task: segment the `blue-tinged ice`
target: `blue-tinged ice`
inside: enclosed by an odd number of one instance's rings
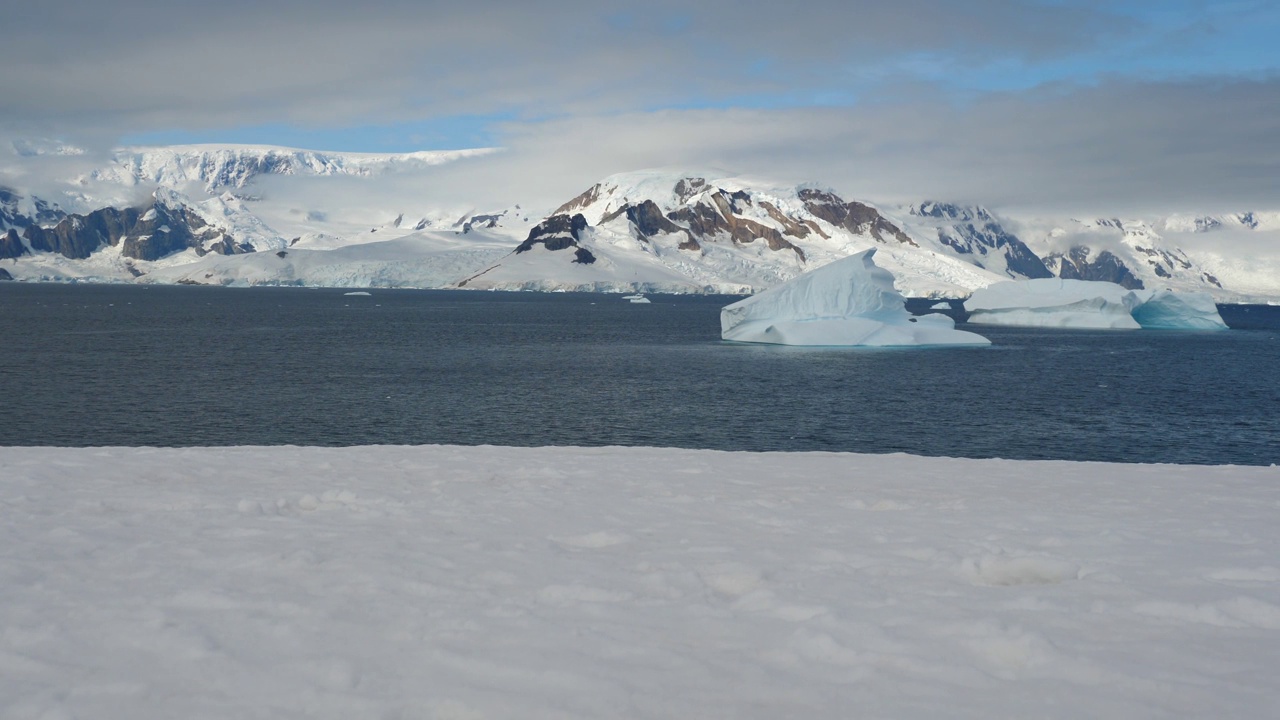
[[[1168,290],[1129,290],[1115,283],[1054,278],[1000,282],[976,291],[965,303],[971,324],[1034,327],[1051,327],[1085,329],[1226,329],[1211,296],[1202,292],[1175,292]]]
[[[914,317],[906,310],[904,297],[894,289],[894,276],[873,263],[874,248],[828,264],[781,285],[725,307],[721,312],[722,339],[734,341],[807,346],[860,346],[883,347],[937,345],[988,345],[990,341],[977,334],[956,330],[952,319],[940,313]]]

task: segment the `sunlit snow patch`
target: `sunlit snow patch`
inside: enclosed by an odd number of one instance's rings
[[[1198,292],[1177,293],[1167,290],[1129,290],[1115,283],[1054,278],[1001,282],[976,291],[965,303],[972,324],[1089,329],[1227,329],[1210,295]]]
[[[735,341],[808,346],[863,346],[986,345],[991,342],[977,334],[956,330],[952,319],[938,313],[913,318],[905,308],[905,298],[894,289],[894,276],[873,263],[874,248],[827,264],[781,285],[723,308],[721,312],[722,339]]]

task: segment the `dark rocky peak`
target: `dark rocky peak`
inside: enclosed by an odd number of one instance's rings
[[[532,250],[534,246],[540,244],[550,251],[556,251],[579,246],[583,231],[589,226],[585,218],[581,213],[570,216],[566,214],[559,214],[548,217],[531,230],[526,240],[517,247],[515,252],[520,253]]]
[[[731,209],[735,214],[740,214],[744,212],[746,208],[752,206],[753,202],[751,197],[746,191],[738,190],[728,195]],[[723,195],[725,191],[721,190],[719,194]]]
[[[804,203],[807,210],[815,216],[835,226],[840,227],[856,234],[869,234],[878,242],[887,242],[890,237],[897,242],[914,246],[919,245],[895,225],[882,216],[876,208],[854,201],[846,202],[841,198],[828,191],[809,188],[802,188],[797,195]]]
[[[689,230],[676,224],[664,215],[656,203],[650,199],[638,204],[627,204],[604,217],[600,223],[602,225],[624,215],[631,224],[640,240],[651,241],[656,236],[666,234],[683,234],[685,238],[677,247],[683,250],[701,250],[700,245]]]
[[[687,178],[683,178],[677,182],[674,188],[674,193],[676,197],[681,204],[686,203],[693,197],[703,192],[708,188],[708,184],[705,178],[699,177],[691,177]]]
[[[825,233],[817,223],[807,219],[803,220],[798,220],[786,214],[773,204],[767,201],[761,200],[758,204],[773,220],[781,225],[785,233],[794,237],[803,239],[811,233],[815,233],[824,238],[831,237]]]
[[[792,243],[778,229],[739,215],[734,211],[735,197],[722,189],[709,194],[710,202],[701,201],[686,205],[668,214],[667,219],[685,227],[692,233],[692,239],[701,242],[713,242],[719,237],[727,236],[736,244],[749,244],[759,239],[763,239],[771,250],[789,250],[795,252],[802,261],[806,258],[803,250]],[[791,227],[799,229],[792,237],[804,237],[810,229],[791,220]]]
[[[585,208],[594,203],[598,200],[602,192],[602,188],[600,184],[596,184],[590,188],[561,206],[552,213],[552,216],[567,215],[581,209]]]
[[[84,259],[101,247],[116,245],[137,222],[142,213],[138,209],[106,207],[84,215],[71,214],[51,228],[43,228],[37,225],[28,226],[24,231],[23,236],[34,251],[53,252],[71,259]]]
[[[1254,212],[1246,212],[1240,216],[1240,220],[1241,224],[1251,229],[1257,229],[1260,223]]]
[[[1066,253],[1054,253],[1047,258],[1049,267],[1056,266],[1058,276],[1065,279],[1073,279],[1112,282],[1128,289],[1143,289],[1144,285],[1120,259],[1109,251],[1103,250],[1095,257],[1091,258],[1091,250],[1084,246],[1074,246]]]
[[[11,188],[0,186],[0,229],[9,228],[15,228],[22,229],[32,225],[51,225],[60,221],[67,215],[56,203],[52,203],[38,197],[31,197],[32,212],[30,214],[22,212],[22,201],[25,197]]]
[[[1013,278],[1046,278],[1054,276],[1041,258],[1018,237],[1006,229],[982,207],[969,207],[929,201],[910,209],[912,215],[949,221],[937,228],[938,240],[958,254],[975,256],[974,264],[987,269],[991,263],[977,258],[991,255],[999,255],[1004,257],[1005,274]]]
[[[19,257],[29,251],[15,229],[11,228],[1,236],[0,234],[0,259],[10,259]]]
[[[480,214],[473,215],[463,223],[463,234],[468,233],[475,227],[490,229],[497,227],[501,219],[506,216],[507,210],[500,213]]]
[[[122,256],[145,260],[153,260],[194,246],[199,254],[205,254],[202,240],[214,238],[201,232],[208,224],[188,207],[172,198],[166,198],[162,196],[146,209],[123,239]]]
[[[122,256],[140,260],[154,260],[192,247],[199,256],[211,251],[221,254],[235,254],[253,252],[253,246],[238,242],[222,229],[211,226],[196,212],[175,194],[158,192],[155,200],[148,206],[133,208],[106,207],[84,215],[70,215],[52,227],[28,226],[23,235],[32,250],[58,253],[72,259],[83,259],[103,247],[120,245]]]

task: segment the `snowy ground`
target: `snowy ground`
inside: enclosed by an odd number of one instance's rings
[[[76,449],[0,448],[0,718],[711,718],[1274,717],[1280,696],[1280,469],[1047,463],[832,454],[756,454],[656,449],[376,448]]]

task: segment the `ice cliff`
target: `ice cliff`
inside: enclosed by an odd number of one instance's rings
[[[873,263],[874,248],[830,263],[766,291],[725,307],[721,312],[722,339],[733,341],[812,346],[865,346],[986,345],[990,341],[976,334],[956,330],[950,318],[938,313],[913,318],[906,310],[904,297],[895,290],[893,275]]]
[[[1000,282],[975,292],[965,303],[972,324],[1089,329],[1137,329],[1142,328],[1210,330],[1226,328],[1210,295],[1202,292],[1175,292],[1167,290],[1129,290],[1115,283],[1054,278]]]

